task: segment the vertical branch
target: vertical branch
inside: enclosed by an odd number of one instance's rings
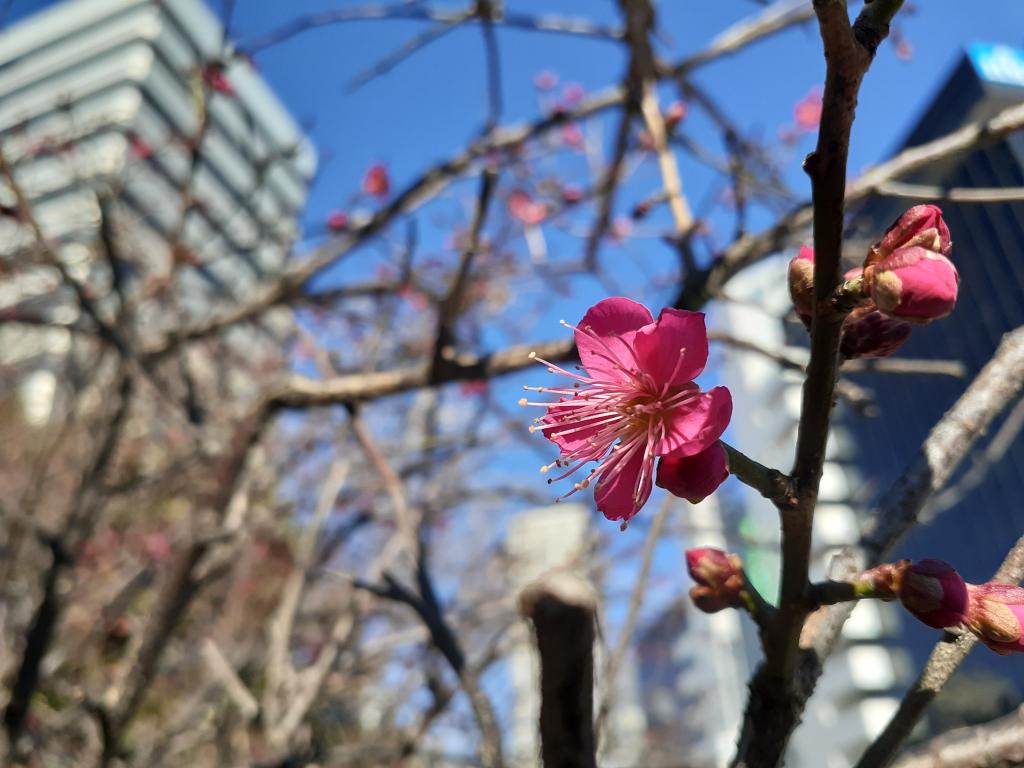
[[[485,126],[485,133],[489,132],[499,123],[503,109],[502,84],[499,53],[493,20],[496,12],[495,3],[501,0],[476,0],[476,14],[480,21],[485,51],[487,76],[488,114]]]
[[[520,613],[533,623],[540,659],[541,688],[540,728],[542,761],[545,768],[596,768],[595,737],[593,726],[593,687],[594,671],[593,648],[595,637],[596,598],[590,585],[568,572],[554,572],[533,583],[522,592],[519,599]]]
[[[132,398],[134,379],[123,369],[119,372],[120,380],[118,404],[104,432],[103,439],[78,485],[74,503],[58,535],[44,537],[51,554],[51,563],[43,579],[42,599],[34,615],[25,639],[25,646],[4,716],[4,725],[12,750],[20,736],[40,675],[40,666],[52,643],[61,611],[59,580],[74,563],[73,554],[91,529],[101,503],[100,485],[113,459],[116,448],[121,438]]]
[[[844,315],[831,308],[829,298],[839,282],[848,148],[860,85],[880,42],[888,33],[888,23],[902,4],[897,0],[878,0],[866,6],[852,27],[844,0],[814,0],[826,61],[826,76],[821,122],[816,148],[804,164],[812,185],[815,256],[815,311],[812,324],[810,361],[804,387],[793,474],[796,485],[796,503],[779,506],[782,531],[782,567],[778,620],[766,637],[766,658],[752,679],[748,704],[734,766],[773,767],[781,763],[789,738],[799,721],[805,701],[801,692],[807,683],[796,678],[801,655],[800,637],[811,606],[808,597],[812,526],[832,414],[838,370],[838,348]]]
[[[115,757],[124,732],[136,714],[155,675],[161,658],[176,628],[204,584],[198,573],[198,567],[211,547],[213,540],[196,536],[176,557],[157,599],[152,616],[144,631],[142,642],[111,717],[111,739],[105,745],[101,764],[106,765]],[[223,458],[218,474],[218,484],[209,505],[219,513],[225,532],[232,532],[228,518],[232,503],[241,490],[246,467],[252,452],[259,443],[272,413],[270,409],[261,408],[239,426],[227,455]]]
[[[322,486],[313,517],[302,533],[296,546],[292,571],[285,585],[279,604],[269,623],[265,690],[262,698],[264,715],[270,726],[278,720],[279,703],[283,686],[295,674],[289,659],[288,649],[295,618],[313,559],[321,527],[332,509],[348,475],[349,463],[339,458],[332,465]]]

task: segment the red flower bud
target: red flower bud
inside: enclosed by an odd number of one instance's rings
[[[553,89],[558,83],[558,76],[555,72],[548,70],[544,70],[535,74],[534,81],[534,86],[539,90],[547,91]]]
[[[697,548],[686,551],[687,564],[690,575],[698,585],[692,588],[689,593],[694,605],[700,610],[707,613],[713,613],[728,607],[740,605],[740,595],[745,585],[741,559],[736,555],[726,553],[716,548]]]
[[[226,95],[233,95],[235,91],[233,85],[227,77],[224,64],[218,61],[211,61],[203,68],[202,75],[203,79],[208,87],[214,91]]]
[[[887,357],[904,344],[911,334],[912,325],[902,320],[884,315],[871,305],[853,310],[844,323],[840,351],[844,359]]]
[[[950,564],[937,560],[922,560],[914,563],[908,562],[902,570],[897,589],[898,597],[906,609],[926,625],[937,628],[952,627],[967,621],[968,593],[966,583]]]
[[[881,240],[870,248],[864,266],[869,266],[883,260],[898,249],[920,246],[947,257],[951,256],[952,244],[948,227],[942,217],[941,209],[934,205],[925,204],[911,207],[890,226]]]
[[[721,442],[717,442],[708,448],[692,456],[680,457],[670,454],[661,458],[657,470],[656,485],[667,490],[674,495],[695,504],[712,494],[729,475],[727,454]]]
[[[546,204],[533,201],[529,194],[522,190],[514,190],[508,195],[507,204],[509,214],[514,218],[527,225],[539,225],[547,216],[548,212]]]
[[[330,214],[327,219],[327,226],[328,230],[334,233],[342,232],[348,228],[349,222],[347,214],[342,211],[335,211]]]
[[[800,247],[799,253],[789,264],[788,278],[790,294],[795,310],[807,329],[810,330],[814,307],[814,283],[813,279],[814,267],[814,251],[812,247]]]
[[[665,125],[668,130],[672,130],[681,122],[685,119],[688,110],[686,102],[680,101],[676,101],[668,107],[664,114],[664,119]]]
[[[966,623],[969,629],[990,648],[1001,655],[1024,651],[1024,589],[1014,585],[991,582],[979,585],[969,585],[969,609]]]
[[[381,198],[387,197],[390,191],[390,181],[387,167],[380,163],[370,166],[364,177],[362,185],[362,191],[366,194]]]
[[[812,131],[817,129],[821,119],[822,111],[822,92],[819,88],[815,87],[800,101],[795,105],[794,116],[797,129],[803,131]]]
[[[566,185],[562,188],[561,193],[562,201],[567,205],[573,205],[582,201],[584,197],[584,192],[580,187],[572,185]]]
[[[898,249],[882,260],[865,268],[865,280],[871,297],[878,309],[885,314],[911,322],[924,323],[944,317],[952,312],[957,299],[959,278],[957,271],[951,261],[940,253],[919,246]]]
[[[585,142],[582,131],[577,123],[571,122],[563,125],[561,129],[561,135],[563,143],[567,146],[576,149],[583,149]]]

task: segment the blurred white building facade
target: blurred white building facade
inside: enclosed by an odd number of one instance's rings
[[[592,544],[587,538],[593,526],[588,508],[580,504],[559,504],[525,511],[510,522],[507,539],[509,554],[513,564],[511,576],[517,592],[549,570],[564,568],[586,572],[584,559]],[[514,647],[509,654],[511,681],[515,697],[508,751],[517,767],[530,768],[539,765],[539,663],[532,638],[525,624],[520,624]],[[636,765],[642,749],[645,718],[638,697],[636,668],[633,656],[628,653],[620,668],[606,733],[601,742],[601,765],[626,767]],[[595,670],[596,702],[605,684],[600,675],[606,660],[599,645],[595,650]]]
[[[297,233],[296,223],[317,159],[295,122],[251,66],[232,52],[219,21],[200,0],[68,0],[0,32],[0,134],[2,151],[52,253],[108,319],[115,312],[114,271],[136,310],[129,326],[134,340],[142,346],[172,329],[230,308],[280,271]],[[0,267],[16,268],[0,285],[0,315],[50,326],[46,331],[0,326],[0,348],[4,361],[46,371],[33,358],[66,354],[71,338],[51,327],[81,323],[78,304],[38,246],[33,227],[19,220],[17,195],[4,175],[0,177]],[[261,338],[274,348],[291,326],[288,312],[266,316],[256,328],[231,330],[248,353],[258,353]],[[45,417],[39,374],[28,381],[32,414]],[[116,239],[118,254],[102,254],[101,219]],[[210,64],[223,67],[223,79],[211,88]]]

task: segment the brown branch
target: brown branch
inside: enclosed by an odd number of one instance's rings
[[[910,734],[928,707],[977,643],[977,637],[965,632],[954,641],[941,641],[937,643],[920,675],[905,696],[885,728],[866,750],[858,762],[855,768],[885,768],[891,764],[903,743]],[[1024,537],[1020,537],[992,579],[998,582],[1017,584],[1024,578]]]
[[[722,444],[727,453],[729,472],[742,482],[760,493],[763,497],[772,501],[779,507],[788,507],[796,502],[796,488],[792,478],[778,470],[766,467],[757,462],[723,441]]]
[[[1024,201],[1024,187],[988,188],[962,188],[915,184],[891,181],[878,184],[876,193],[883,196],[918,200],[945,201],[959,203],[987,203]]]
[[[1020,708],[1015,712],[988,723],[958,729],[935,738],[918,748],[896,763],[896,768],[1016,768],[1024,763],[1024,709]]]
[[[25,643],[3,718],[9,744],[14,751],[31,706],[31,701],[39,682],[42,662],[54,639],[63,606],[58,582],[75,563],[75,554],[84,540],[90,535],[101,506],[103,479],[109,469],[124,432],[134,391],[134,380],[123,369],[119,371],[118,401],[103,430],[102,437],[94,455],[82,475],[75,493],[73,505],[67,514],[60,532],[54,535],[42,534],[41,538],[50,550],[51,561],[43,577],[42,598],[34,613],[25,638]]]
[[[593,714],[594,645],[597,598],[589,584],[568,572],[558,571],[548,574],[524,589],[519,598],[520,613],[533,622],[540,659],[541,687],[540,729],[542,762],[545,768],[596,768]]]
[[[973,123],[932,141],[903,151],[895,157],[866,171],[861,177],[847,186],[846,204],[864,200],[877,192],[879,186],[889,181],[940,161],[946,160],[996,141],[1024,128],[1024,104],[1007,108],[990,119]],[[699,279],[688,280],[674,304],[680,307],[695,308],[717,295],[732,276],[764,256],[794,245],[794,236],[804,232],[812,222],[812,206],[803,205],[790,212],[769,229],[745,237],[732,244],[711,267],[700,274]]]
[[[955,404],[932,429],[916,457],[893,485],[882,497],[882,503],[872,512],[868,528],[857,547],[848,549],[842,561],[849,563],[852,571],[856,572],[879,563],[916,520],[927,499],[950,479],[983,433],[1024,387],[1024,327],[1007,335],[994,356]],[[841,603],[815,614],[805,627],[801,643],[802,652],[795,691],[783,701],[772,697],[772,690],[752,692],[751,703],[759,704],[759,710],[748,707],[743,726],[745,735],[757,724],[783,730],[794,728],[823,668],[824,661],[836,645],[843,625],[852,611],[853,604]],[[761,685],[759,677],[755,677],[752,686]]]
[[[115,757],[125,731],[138,711],[156,673],[160,660],[178,625],[194,599],[208,582],[199,574],[199,566],[216,541],[214,537],[195,536],[176,556],[158,596],[150,619],[143,633],[143,639],[111,716],[112,739],[104,752],[101,764],[106,765]],[[240,423],[228,450],[218,466],[217,485],[209,504],[219,515],[226,528],[231,525],[229,510],[240,488],[251,453],[259,443],[272,413],[271,409],[260,409]]]
[[[839,284],[849,142],[860,84],[871,63],[876,47],[888,32],[888,22],[901,3],[878,0],[867,6],[852,27],[843,0],[815,0],[814,7],[818,20],[827,63],[821,122],[816,148],[804,165],[811,179],[815,254],[814,280],[816,308],[811,329],[811,352],[804,389],[793,472],[797,492],[795,505],[780,508],[782,531],[782,572],[777,619],[765,637],[765,659],[752,680],[744,726],[741,733],[735,766],[779,766],[802,707],[796,677],[800,655],[799,639],[807,617],[812,524],[824,462],[839,366],[838,349],[844,314],[828,311],[833,291]]]
[[[348,88],[350,92],[354,92],[374,79],[389,72],[415,53],[435,41],[455,30],[476,15],[476,10],[471,8],[448,19],[439,22],[405,41],[400,47],[369,67],[358,73],[349,83]]]
[[[327,26],[352,22],[386,20],[407,20],[451,23],[463,16],[465,11],[455,12],[419,7],[381,5],[338,9],[298,17],[281,27],[240,46],[242,50],[254,54],[284,42],[302,33]],[[612,27],[593,23],[585,19],[546,15],[542,17],[535,17],[524,14],[507,13],[503,10],[490,21],[499,25],[540,32],[567,34],[614,41],[621,37],[621,32]],[[472,21],[483,21],[474,17]]]
[[[316,407],[378,398],[441,383],[487,379],[538,365],[529,356],[530,351],[553,363],[575,358],[574,342],[570,339],[531,345],[514,346],[485,356],[459,355],[442,367],[441,372],[431,378],[431,364],[427,363],[386,371],[346,375],[324,380],[317,380],[294,374],[272,397],[273,402],[284,407]]]
[[[597,216],[591,229],[584,250],[584,263],[588,269],[595,269],[597,257],[601,242],[608,230],[611,223],[616,192],[621,178],[629,143],[632,120],[635,113],[635,105],[627,101],[620,116],[611,157],[596,191],[599,198],[599,207]]]
[[[447,294],[439,301],[438,310],[437,329],[430,375],[431,380],[439,376],[446,363],[454,358],[456,350],[455,324],[464,307],[466,293],[473,262],[480,248],[482,231],[485,223],[489,206],[497,180],[497,173],[490,169],[485,169],[482,175],[477,199],[476,210],[471,228],[469,242],[462,254]]]
[[[572,110],[558,111],[528,123],[496,129],[458,154],[426,171],[380,210],[367,222],[318,249],[306,260],[288,270],[273,284],[262,288],[248,301],[238,304],[229,311],[184,328],[178,329],[144,351],[147,362],[159,359],[179,344],[203,338],[235,324],[251,320],[272,307],[300,296],[307,281],[313,276],[380,232],[395,218],[414,209],[443,191],[454,180],[470,172],[476,163],[491,155],[515,149],[531,139],[570,122],[581,120],[626,103],[627,91],[619,85],[601,90]],[[711,48],[684,59],[675,66],[689,71],[723,55],[734,53],[755,41],[776,33],[804,20],[802,16],[794,15],[781,18],[764,18],[765,23],[742,21],[721,35]],[[733,30],[743,31],[733,35]]]
[[[739,21],[715,37],[706,48],[680,61],[667,70],[673,76],[677,77],[688,73],[706,63],[734,53],[752,43],[774,33],[811,20],[814,16],[813,10],[805,0],[779,0],[753,17]]]

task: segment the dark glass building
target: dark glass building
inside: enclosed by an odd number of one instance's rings
[[[856,445],[857,460],[868,499],[887,488],[911,460],[929,431],[991,357],[1004,333],[1024,324],[1024,202],[978,203],[940,202],[953,239],[953,259],[961,275],[959,301],[952,316],[917,329],[898,355],[909,358],[953,359],[964,362],[968,373],[964,379],[936,376],[863,376],[861,382],[874,390],[881,414],[872,420],[851,414],[844,418]],[[932,520],[913,529],[894,554],[899,557],[943,559],[955,564],[968,581],[988,580],[1014,542],[1024,533],[1024,441],[1015,431],[1024,417],[1024,406],[1011,409],[980,442],[974,456],[980,455],[1001,427],[1009,447],[977,484],[964,491],[947,509],[936,509]],[[978,44],[969,47],[899,150],[923,144],[971,122],[988,118],[1009,106],[1024,102],[1024,52],[1003,46]],[[1024,131],[914,174],[900,181],[955,188],[1024,187]],[[852,239],[874,240],[905,209],[921,201],[890,197],[875,197],[854,213],[849,232]],[[986,669],[1024,690],[1024,665],[1019,658],[1000,658],[982,646],[970,656],[962,674],[983,676]],[[935,632],[907,620],[907,645],[917,662],[922,663],[938,638]],[[952,484],[972,485],[971,458]]]

